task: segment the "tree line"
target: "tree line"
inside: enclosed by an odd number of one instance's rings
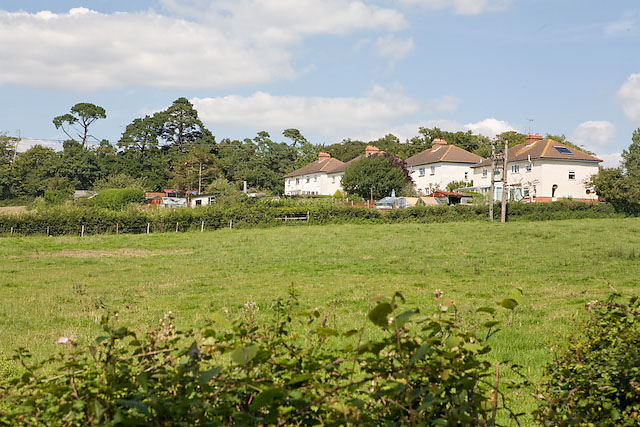
[[[68,113],[55,117],[52,124],[68,136],[60,151],[37,144],[24,152],[16,152],[15,140],[5,135],[0,135],[0,200],[17,199],[27,200],[43,196],[46,192],[129,187],[151,190],[160,190],[168,187],[182,191],[204,191],[208,189],[240,189],[244,180],[252,188],[274,194],[283,193],[283,175],[317,159],[319,151],[328,152],[333,157],[346,162],[362,154],[367,144],[374,145],[395,158],[405,159],[431,147],[432,141],[439,138],[483,157],[488,157],[491,151],[491,139],[468,131],[449,132],[436,128],[420,127],[417,135],[403,142],[396,135],[389,134],[377,140],[365,141],[348,139],[332,144],[312,144],[295,128],[285,129],[282,134],[286,141],[275,141],[268,132],[262,131],[252,138],[238,139],[225,138],[217,141],[212,131],[206,128],[193,105],[185,98],[178,98],[164,111],[134,119],[128,124],[117,143],[93,136],[92,125],[99,120],[106,119],[107,113],[104,108],[90,103],[80,103],[73,106]],[[626,194],[633,191],[638,179],[634,166],[623,166],[620,170],[606,172],[606,182],[619,183],[614,192]],[[497,135],[498,139],[512,146],[525,142],[526,135],[512,131]],[[585,151],[583,147],[577,147],[562,135],[547,135],[546,137]],[[596,190],[603,194],[610,190],[603,181],[593,182]],[[639,130],[632,136],[636,147],[640,136]],[[633,158],[626,163],[634,164],[637,154],[629,154]],[[630,153],[638,149],[631,144]],[[631,185],[631,191],[622,191]]]

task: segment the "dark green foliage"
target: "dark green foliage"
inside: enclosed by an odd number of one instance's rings
[[[627,175],[640,181],[640,127],[633,132],[631,145],[629,146],[627,150],[623,150],[622,157],[622,163]]]
[[[70,112],[64,115],[58,116],[53,119],[53,123],[57,130],[61,128],[65,134],[75,142],[78,136],[81,145],[86,147],[88,137],[96,138],[88,134],[88,129],[91,124],[97,120],[106,118],[106,112],[104,108],[90,103],[78,103],[72,107]],[[71,135],[74,131],[76,135]]]
[[[68,189],[51,190],[47,190],[44,195],[44,199],[47,204],[54,205],[58,205],[65,201],[70,200],[73,195],[73,190],[66,188]]]
[[[587,304],[588,316],[584,323],[576,325],[575,331],[563,349],[557,353],[555,359],[545,367],[545,372],[548,378],[541,393],[543,400],[535,415],[540,424],[552,426],[587,425],[608,426],[640,426],[640,299],[634,297],[627,303],[618,302],[615,294],[604,302],[593,301]]]
[[[378,199],[391,195],[394,189],[397,195],[412,181],[405,166],[403,161],[386,153],[363,158],[352,164],[347,168],[342,178],[341,185],[348,194],[354,194],[360,197],[367,199],[371,197]]]
[[[132,203],[140,203],[144,202],[144,190],[133,188],[113,188],[103,190],[94,198],[92,200],[92,204],[96,207],[113,210],[120,210]]]
[[[290,299],[272,304],[273,320],[260,325],[255,320],[258,304],[247,304],[240,319],[232,320],[223,312],[212,313],[204,327],[196,331],[177,330],[171,311],[164,315],[157,327],[143,334],[116,324],[117,315],[107,315],[102,319],[103,334],[90,346],[80,346],[69,337],[60,338],[60,354],[42,362],[32,362],[28,349],[20,349],[15,357],[25,369],[15,377],[0,384],[7,411],[0,419],[0,424],[47,425],[420,425],[495,425],[496,412],[515,417],[503,404],[490,380],[494,368],[484,359],[490,350],[486,338],[461,329],[453,302],[441,303],[433,314],[421,314],[418,309],[400,309],[401,294],[380,302],[367,314],[372,326],[364,318],[361,327],[343,331],[337,329],[327,321],[331,313],[298,311],[296,293],[292,289]],[[367,327],[377,329],[376,338],[364,339]],[[44,375],[44,367],[57,369],[53,375]],[[493,310],[488,308],[481,315],[483,319]],[[490,331],[500,321],[491,321]]]

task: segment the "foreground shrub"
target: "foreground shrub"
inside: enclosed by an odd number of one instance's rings
[[[557,354],[555,360],[548,365],[545,371],[548,379],[542,392],[543,402],[536,412],[536,419],[544,425],[562,426],[577,425],[616,426],[640,426],[640,299],[634,297],[626,304],[617,303],[615,294],[604,303],[593,301],[587,304],[589,316],[584,324],[576,330],[566,348]]]
[[[97,207],[114,210],[120,210],[125,208],[131,203],[140,203],[144,202],[144,191],[137,188],[112,188],[103,190],[92,200],[92,204]]]
[[[22,348],[16,357],[24,368],[24,374],[0,388],[8,408],[0,424],[47,425],[283,425],[495,425],[496,413],[500,411],[498,396],[489,378],[493,371],[484,357],[490,350],[486,341],[492,330],[483,338],[462,330],[456,323],[455,306],[442,302],[434,315],[421,315],[417,309],[400,311],[397,303],[403,297],[397,293],[391,300],[381,301],[368,313],[362,328],[340,332],[327,323],[331,313],[296,311],[296,295],[292,292],[291,298],[274,304],[275,320],[262,326],[255,323],[257,305],[249,302],[241,319],[230,321],[224,312],[213,313],[207,325],[200,331],[179,331],[170,312],[162,318],[158,327],[142,334],[115,324],[115,316],[106,316],[102,322],[104,333],[89,347],[76,345],[71,337],[63,337],[58,341],[62,350],[58,356],[32,365],[28,350]],[[365,327],[369,321],[379,330],[371,334],[382,338],[365,341]],[[54,366],[59,370],[50,377],[43,377],[42,369]],[[495,328],[497,321],[490,321],[485,327]],[[493,308],[483,308],[484,313],[495,313]]]

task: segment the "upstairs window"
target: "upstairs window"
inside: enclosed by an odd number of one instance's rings
[[[317,176],[314,176],[314,182],[317,182]]]
[[[500,175],[501,173],[501,169],[499,168],[495,168],[494,171],[494,176]]]
[[[487,177],[488,173],[488,170],[485,168],[483,168],[482,171],[482,177]]]
[[[468,181],[468,172],[465,172],[464,175],[464,181]]]
[[[435,168],[433,165],[430,169],[430,175],[435,175]]]
[[[527,163],[526,167],[526,171],[529,172],[531,172],[532,168],[532,164],[531,163]]]
[[[512,165],[511,169],[512,173],[519,173],[520,165],[516,164],[514,165]]]
[[[300,182],[300,178],[296,178],[296,184],[299,184]]]
[[[576,179],[576,175],[574,171],[569,171],[568,174],[568,179],[570,180],[574,180]]]
[[[310,181],[310,177],[306,177],[306,183],[309,183]]]
[[[425,176],[425,168],[419,168],[419,176]]]

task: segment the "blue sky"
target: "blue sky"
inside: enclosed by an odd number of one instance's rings
[[[25,136],[24,147],[37,141],[53,146],[66,137],[51,124],[52,117],[66,113],[76,102],[91,102],[105,107],[108,117],[94,125],[93,134],[117,142],[125,126],[137,117],[165,108],[182,95],[192,100],[205,123],[219,139],[251,137],[263,129],[280,141],[283,128],[296,127],[313,143],[334,143],[346,138],[375,139],[391,132],[403,140],[417,135],[419,126],[472,131],[489,136],[508,130],[561,134],[599,154],[609,165],[616,165],[621,151],[629,145],[632,131],[640,126],[640,3],[635,1],[553,0],[228,0],[60,1],[0,0],[0,132]]]

